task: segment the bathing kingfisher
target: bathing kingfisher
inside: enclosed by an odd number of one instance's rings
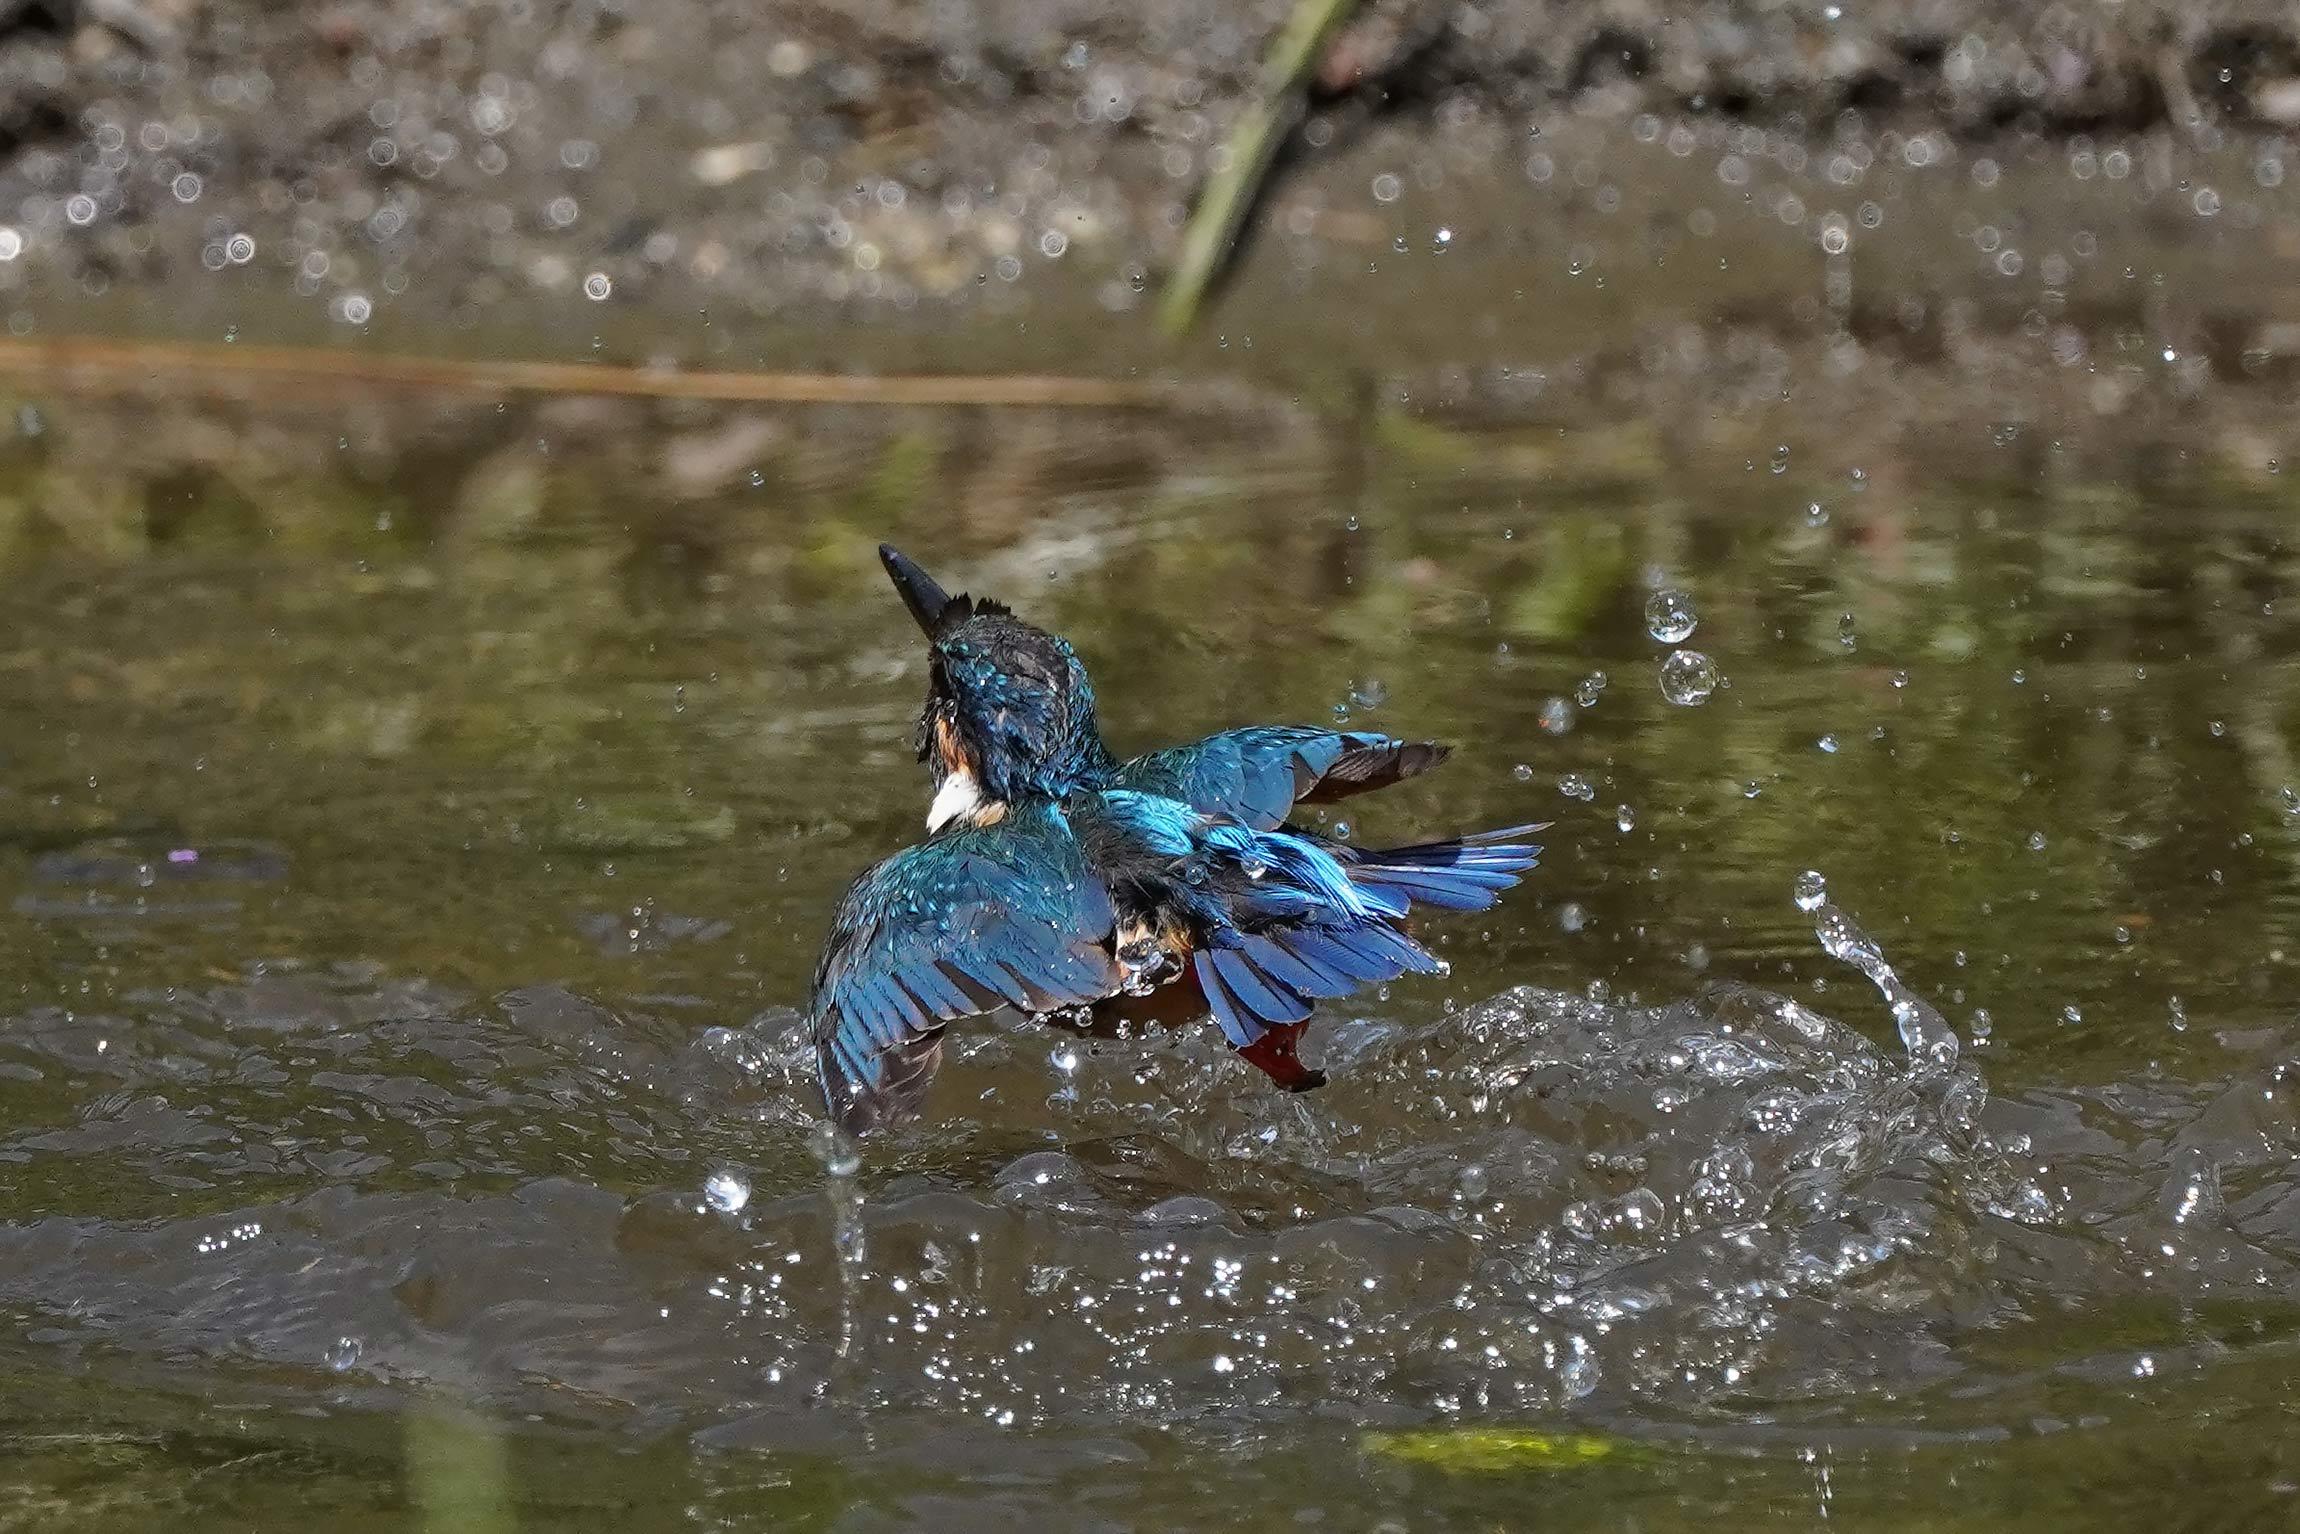
[[[1446,758],[1448,746],[1317,727],[1249,726],[1121,762],[1102,743],[1089,678],[1070,645],[988,600],[949,595],[901,552],[882,545],[881,561],[930,644],[930,685],[914,743],[934,782],[926,839],[863,872],[841,902],[816,973],[810,1009],[822,1091],[831,1117],[855,1134],[917,1114],[951,1022],[1007,1006],[1057,1024],[1209,1012],[1238,1053],[1290,1091],[1324,1084],[1295,1052],[1315,1001],[1443,966],[1403,928],[1413,907],[1482,911],[1535,864],[1541,848],[1512,839],[1544,828],[1534,824],[1390,850],[1366,850],[1288,822],[1293,805],[1329,802],[1415,776]]]

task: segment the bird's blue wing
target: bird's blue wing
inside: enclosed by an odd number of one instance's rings
[[[1019,806],[996,824],[952,830],[888,858],[858,879],[843,902],[815,979],[812,1030],[827,1109],[842,1126],[857,1133],[915,1113],[939,1060],[942,1031],[950,1021],[1009,1005],[1036,1012],[1095,1001],[1115,993],[1120,977],[1109,947],[1114,917],[1107,889],[1090,871],[1063,815],[1052,805]]]
[[[1373,733],[1284,726],[1256,726],[1227,731],[1191,744],[1148,753],[1122,765],[1114,786],[1176,798],[1203,812],[1229,816],[1262,831],[1278,826],[1297,802],[1325,802],[1381,787],[1429,769],[1444,759],[1450,748],[1436,743],[1403,741]]]

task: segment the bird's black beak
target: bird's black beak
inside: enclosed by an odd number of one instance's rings
[[[927,636],[933,638],[938,632],[940,623],[952,599],[923,569],[890,545],[883,544],[878,548],[881,561],[909,610]]]

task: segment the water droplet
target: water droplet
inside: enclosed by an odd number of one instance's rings
[[[1840,614],[1837,626],[1837,639],[1840,647],[1848,651],[1856,650],[1858,643],[1857,630],[1855,617],[1851,612]]]
[[[1489,1190],[1489,1178],[1484,1166],[1472,1163],[1461,1168],[1456,1180],[1456,1193],[1462,1202],[1477,1203],[1485,1198]]]
[[[2043,852],[2048,845],[2046,836],[2040,831],[2031,833],[2027,839],[2026,844],[2029,850],[2033,852]]]
[[[1653,593],[1646,605],[1645,614],[1648,631],[1655,640],[1676,645],[1689,637],[1697,628],[1697,616],[1689,598],[1684,593],[1665,589]]]
[[[1821,502],[1809,502],[1805,509],[1804,516],[1805,525],[1810,528],[1818,528],[1825,525],[1829,519],[1829,512]]]
[[[1722,678],[1713,663],[1703,654],[1689,650],[1676,650],[1666,657],[1660,668],[1660,684],[1663,695],[1670,703],[1681,706],[1695,706],[1703,703],[1714,693]]]
[[[861,1162],[859,1148],[853,1140],[835,1125],[824,1122],[815,1125],[808,1137],[808,1150],[832,1177],[850,1177],[859,1170]]]
[[[1518,763],[1512,770],[1512,777],[1519,782],[1531,782],[1535,776],[1535,772],[1531,765],[1526,763]]]
[[[1569,901],[1558,907],[1557,914],[1557,921],[1561,930],[1567,933],[1578,933],[1586,927],[1588,919],[1586,910],[1580,903]]]
[[[1352,682],[1348,696],[1348,703],[1351,708],[1359,710],[1371,710],[1383,704],[1387,697],[1387,686],[1380,678],[1368,677]]]
[[[1798,909],[1808,912],[1817,911],[1827,899],[1827,885],[1825,877],[1817,871],[1807,869],[1796,876],[1793,888],[1793,899]]]
[[[1585,778],[1578,774],[1567,773],[1558,779],[1558,789],[1561,794],[1570,799],[1586,802],[1593,801],[1595,791],[1593,785]]]
[[[1608,684],[1606,672],[1597,671],[1582,679],[1575,689],[1575,701],[1583,708],[1593,707]]]
[[[612,280],[609,275],[603,272],[594,271],[586,276],[583,285],[583,290],[587,298],[593,301],[602,301],[611,296],[613,288]]]
[[[1621,832],[1627,833],[1634,829],[1636,822],[1636,815],[1633,807],[1627,804],[1620,804],[1616,810],[1616,824]]]
[[[1443,254],[1450,246],[1454,238],[1454,233],[1450,227],[1441,227],[1435,231],[1433,239],[1433,253]]]
[[[1563,697],[1552,697],[1542,702],[1537,717],[1539,727],[1545,732],[1552,735],[1561,735],[1570,731],[1575,723],[1571,705]]]
[[[744,1208],[752,1194],[748,1180],[740,1172],[726,1168],[714,1169],[706,1178],[703,1187],[704,1198],[712,1209],[723,1214],[734,1214]]]
[[[1217,1354],[1212,1361],[1213,1370],[1220,1374],[1228,1374],[1234,1372],[1236,1365],[1232,1358],[1225,1354]]]
[[[1817,749],[1827,754],[1836,754],[1840,749],[1840,744],[1834,734],[1825,734],[1817,739],[1816,744]]]
[[[328,1368],[335,1373],[345,1373],[356,1367],[364,1350],[361,1342],[357,1337],[341,1336],[326,1350],[325,1361]]]
[[[1910,683],[1910,674],[1904,670],[1896,670],[1891,674],[1890,683],[1897,690],[1906,689]]]

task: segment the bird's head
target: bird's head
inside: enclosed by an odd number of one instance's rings
[[[935,793],[928,819],[930,832],[949,824],[982,824],[997,820],[1015,799],[1035,795],[1059,798],[1079,787],[1108,759],[1098,733],[1093,694],[1086,672],[1069,643],[1022,620],[999,602],[949,595],[915,563],[888,545],[879,552],[890,577],[930,642],[930,689],[916,730],[916,749],[934,774]]]

